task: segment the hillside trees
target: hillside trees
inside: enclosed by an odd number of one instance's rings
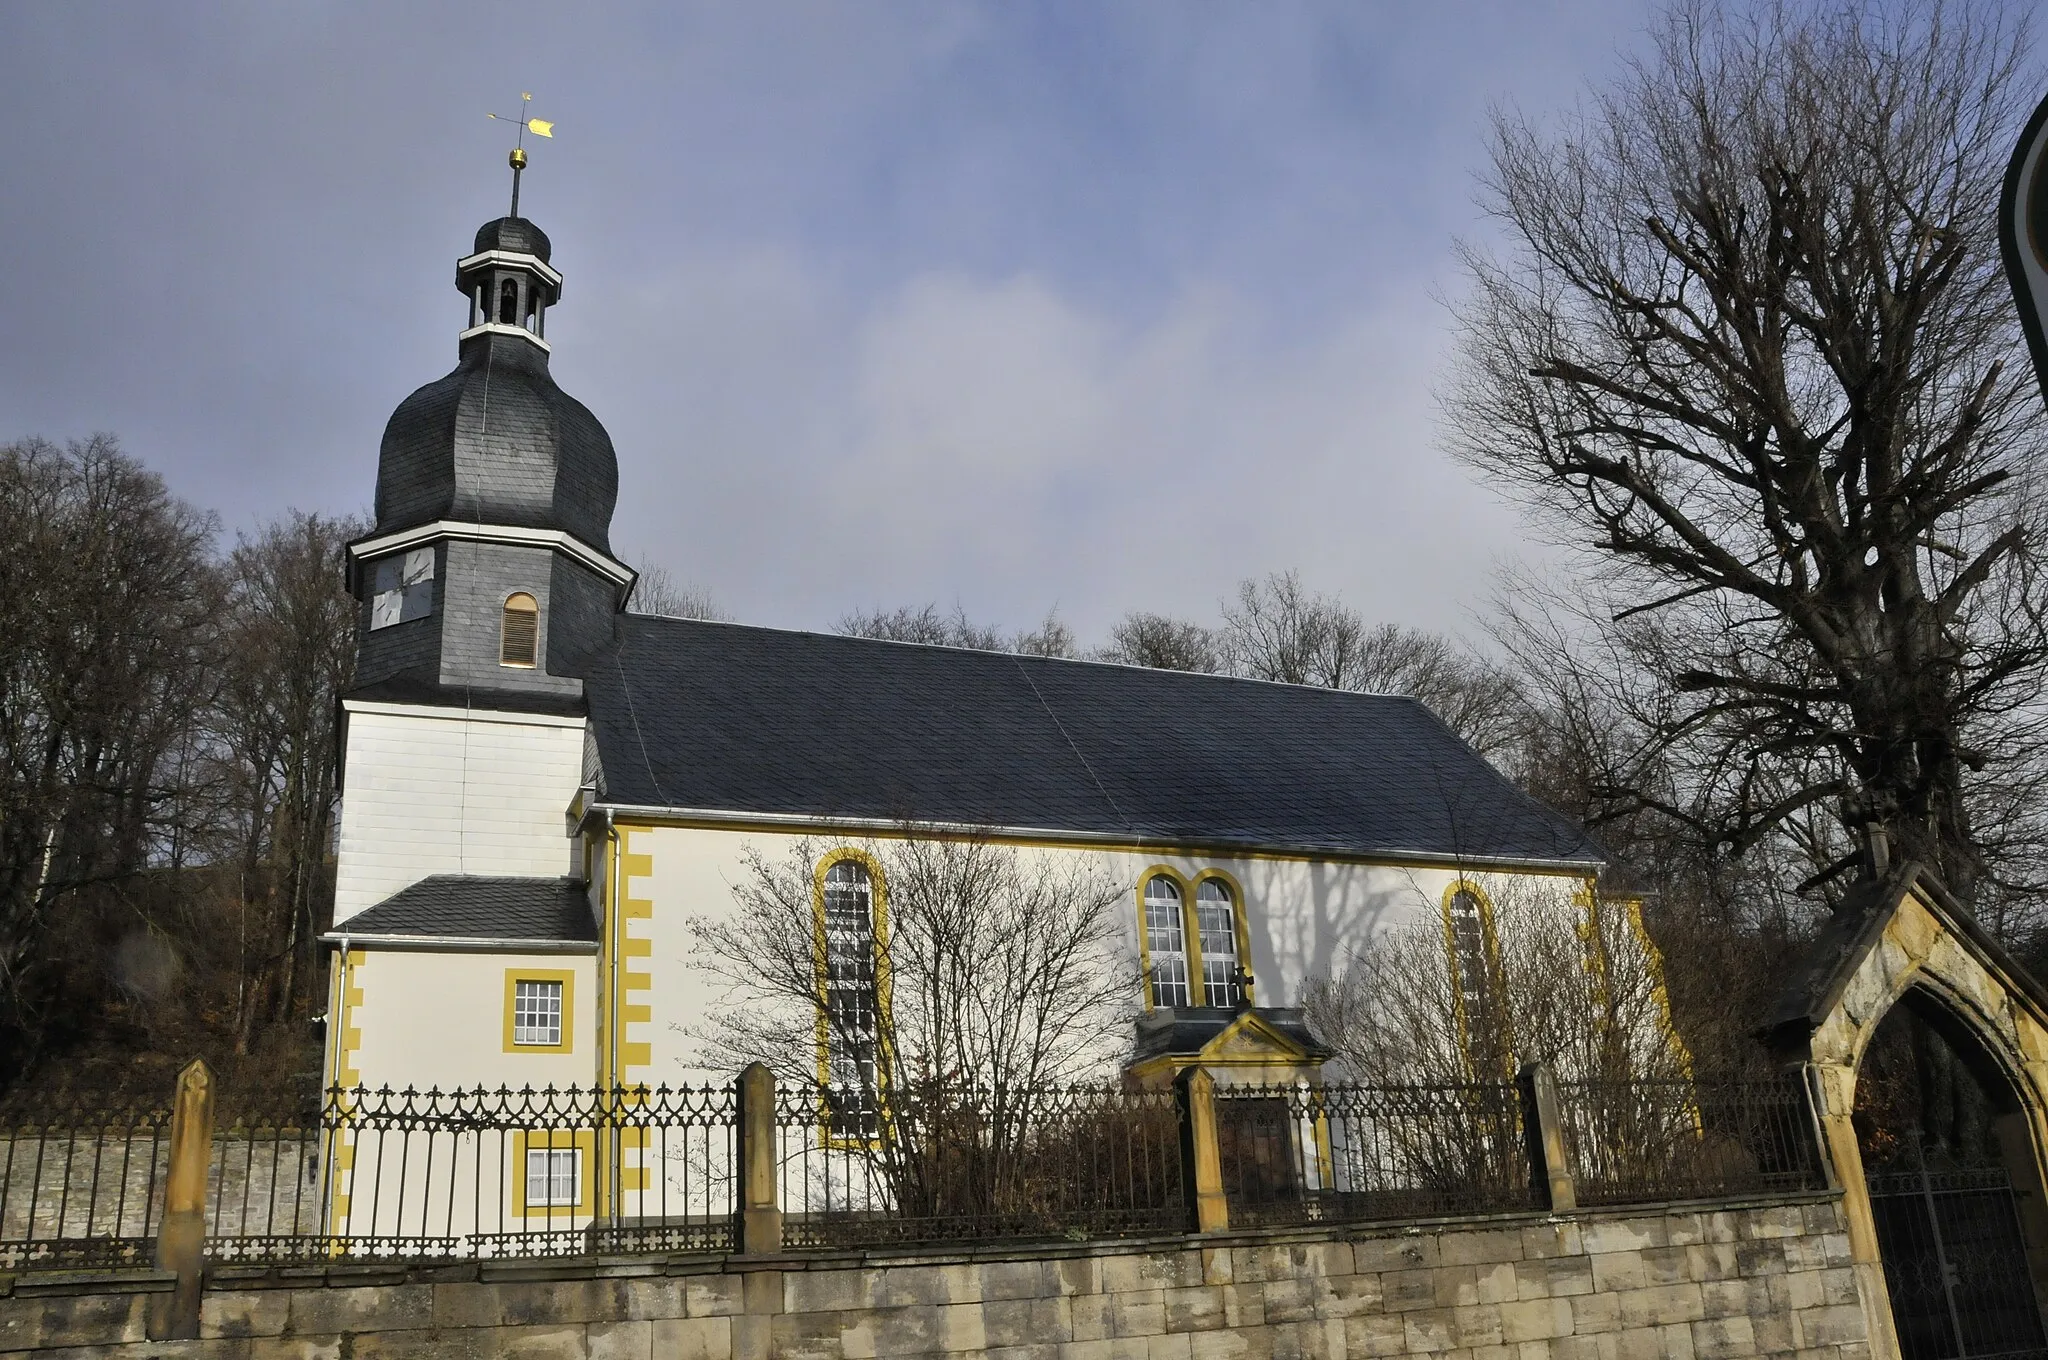
[[[1588,566],[1588,586],[1510,620],[1524,673],[1556,678],[1584,708],[1578,757],[1597,820],[1662,819],[1706,855],[1762,858],[1810,872],[1843,862],[1844,823],[1876,822],[1996,919],[2016,895],[2037,892],[2043,726],[2035,700],[2048,654],[2040,580],[2038,487],[2029,467],[2044,428],[1999,270],[1993,218],[2003,164],[2021,108],[2024,34],[1980,5],[1731,12],[1688,1],[1660,20],[1652,53],[1554,129],[1499,117],[1482,190],[1503,244],[1465,250],[1474,286],[1461,315],[1461,374],[1446,403],[1455,451],[1480,474],[1516,489]]]

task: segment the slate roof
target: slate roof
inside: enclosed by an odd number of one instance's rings
[[[1604,855],[1575,824],[1522,794],[1416,700],[1156,670],[626,614],[615,642],[583,665],[607,802],[734,813],[933,821],[1068,833],[1164,845],[1283,849],[1345,856],[1597,864]]]
[[[1162,1055],[1195,1056],[1237,1019],[1239,1011],[1223,1008],[1186,1008],[1157,1009],[1144,1013],[1135,1023],[1134,1063]],[[1299,1008],[1258,1007],[1253,1011],[1258,1018],[1299,1046],[1313,1059],[1329,1058],[1331,1050],[1312,1032]]]
[[[473,255],[495,250],[534,255],[545,263],[551,259],[551,243],[545,233],[534,223],[524,218],[506,217],[491,221],[480,227],[475,237]]]
[[[1771,1042],[1786,1048],[1801,1042],[1826,1020],[1871,949],[1877,947],[1890,920],[1909,893],[1916,892],[1929,901],[1980,961],[2005,978],[2043,1013],[2048,1013],[2048,988],[2008,954],[1926,865],[1909,860],[1894,865],[1882,876],[1864,878],[1843,897],[1811,946],[1786,976],[1777,1003],[1762,1032]]]
[[[335,926],[333,935],[434,937],[535,942],[596,943],[599,937],[583,885],[571,879],[437,875],[421,880]]]

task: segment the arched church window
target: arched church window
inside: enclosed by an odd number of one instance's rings
[[[1144,908],[1147,956],[1149,961],[1153,1004],[1157,1007],[1183,1007],[1190,1005],[1190,992],[1185,927],[1182,910],[1182,896],[1179,886],[1166,874],[1155,874],[1146,881],[1144,892]]]
[[[501,630],[501,665],[531,667],[537,664],[538,620],[538,605],[534,596],[523,591],[509,596],[503,607]]]
[[[1242,999],[1242,980],[1239,968],[1235,902],[1228,885],[1218,878],[1203,878],[1196,888],[1196,910],[1205,997],[1204,1004],[1211,1007],[1235,1007]]]
[[[1446,904],[1454,986],[1468,1058],[1483,1072],[1493,1073],[1507,1062],[1509,1039],[1489,908],[1478,892],[1462,884],[1451,893]]]
[[[821,918],[823,975],[819,980],[827,1034],[827,1084],[842,1094],[877,1090],[877,1050],[880,1024],[875,887],[868,865],[851,857],[834,860],[823,872]],[[850,1107],[844,1127],[834,1131],[850,1136],[861,1131],[862,1112]]]
[[[515,280],[508,278],[502,281],[499,292],[498,320],[501,324],[517,325],[519,306],[518,287]]]

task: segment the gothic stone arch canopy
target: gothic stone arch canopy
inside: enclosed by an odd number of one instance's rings
[[[1920,986],[1942,999],[2008,1066],[2016,1082],[2031,1078],[2031,1098],[2048,1091],[2048,989],[2017,963],[1923,865],[1909,861],[1860,886],[1845,900],[1788,982],[1767,1027],[1774,1046],[1786,1056],[1852,1072],[1878,1023],[1910,988]]]

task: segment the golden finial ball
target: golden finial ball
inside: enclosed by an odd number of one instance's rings
[[[516,170],[523,170],[527,163],[527,156],[523,149],[515,148],[509,154],[508,160],[511,167]]]

